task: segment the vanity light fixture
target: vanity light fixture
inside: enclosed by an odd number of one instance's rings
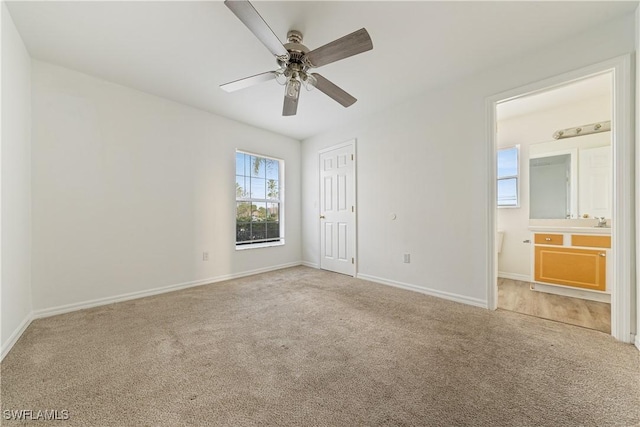
[[[581,126],[579,127],[569,128],[557,131],[553,134],[553,138],[557,140],[567,138],[597,133],[611,131],[611,121],[607,121],[605,122],[595,123]]]

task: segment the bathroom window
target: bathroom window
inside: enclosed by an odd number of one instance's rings
[[[236,151],[236,249],[241,249],[280,245],[284,244],[283,233],[283,187],[284,161],[272,158],[240,151]]]
[[[497,207],[519,207],[519,145],[516,146],[497,150]]]

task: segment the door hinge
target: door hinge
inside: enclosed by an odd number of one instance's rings
[[[355,261],[353,257],[352,258],[351,262],[352,260],[352,264],[355,264]]]
[[[352,212],[354,212],[354,206],[352,206]]]
[[[354,158],[354,154],[351,154],[351,159],[353,162]]]

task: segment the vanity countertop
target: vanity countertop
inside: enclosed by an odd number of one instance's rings
[[[554,226],[536,225],[534,226],[529,226],[528,229],[535,232],[552,232],[561,233],[584,234],[611,235],[611,227],[596,227],[592,226],[590,227],[568,226]]]

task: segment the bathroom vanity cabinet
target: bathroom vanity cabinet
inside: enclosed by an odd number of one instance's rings
[[[588,233],[580,233],[569,230],[560,230],[561,232],[534,232],[533,237],[534,244],[533,248],[534,268],[533,281],[546,284],[558,285],[603,292],[607,290],[607,274],[611,244],[611,235],[596,234],[591,229]]]

